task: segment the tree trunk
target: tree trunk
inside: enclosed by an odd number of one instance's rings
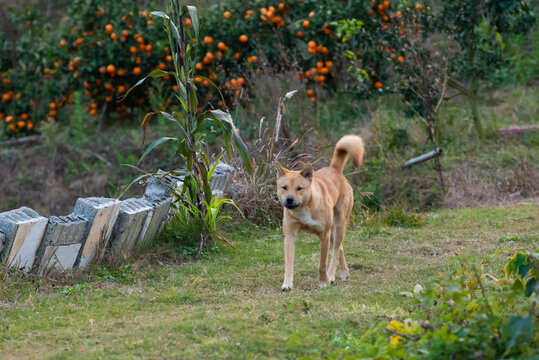
[[[477,103],[477,99],[478,87],[476,79],[472,79],[471,89],[468,96],[471,107],[472,115],[476,132],[481,141],[485,141],[485,133],[479,115]]]

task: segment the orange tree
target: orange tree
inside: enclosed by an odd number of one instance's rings
[[[510,34],[524,33],[534,25],[535,20],[529,4],[522,0],[457,0],[455,1],[444,1],[438,21],[441,30],[455,40],[456,46],[454,59],[452,63],[452,75],[448,84],[469,99],[476,132],[482,140],[485,136],[477,105],[477,98],[479,90],[480,81],[490,78],[495,70],[502,66],[506,62],[503,51],[504,47],[504,37]]]
[[[58,71],[61,62],[50,60],[57,57],[56,49],[50,46],[50,36],[53,26],[49,23],[44,21],[36,11],[26,10],[20,13],[13,14],[10,19],[14,31],[22,35],[16,41],[0,34],[0,42],[3,50],[0,54],[0,120],[4,125],[4,131],[10,136],[26,135],[34,131],[36,122],[47,116],[49,109],[55,113],[61,106],[60,100],[49,101],[52,99],[58,99],[62,91],[62,87],[65,83]]]
[[[221,12],[215,11],[208,12],[202,32],[200,49],[202,60],[196,64],[198,71],[219,84],[229,106],[241,100],[242,91],[248,88],[247,75],[252,72],[260,72],[263,67],[272,67],[278,70],[296,70],[298,78],[303,80],[307,86],[307,95],[314,102],[317,92],[323,88],[332,89],[343,87],[337,64],[343,51],[342,34],[337,34],[331,22],[346,17],[351,13],[357,14],[361,19],[368,19],[367,1],[290,0],[281,2],[265,1],[250,1],[246,7],[245,2],[231,2],[221,9]],[[209,89],[210,83],[199,78],[198,82]],[[368,44],[353,43],[357,48],[370,46],[372,41]],[[369,21],[366,26],[372,26],[373,22]],[[369,90],[375,90],[373,84]]]
[[[75,0],[69,10],[71,20],[62,34],[56,39],[58,46],[62,51],[63,71],[68,74],[72,88],[84,88],[84,93],[91,98],[91,103],[87,108],[91,115],[114,111],[121,117],[125,116],[130,108],[148,103],[148,91],[139,91],[126,102],[117,102],[118,98],[127,91],[130,85],[144,73],[155,67],[165,70],[172,62],[170,50],[163,41],[158,40],[158,33],[162,25],[162,21],[143,11],[133,1],[123,0],[111,2],[99,0]]]

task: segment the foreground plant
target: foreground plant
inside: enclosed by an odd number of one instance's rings
[[[230,199],[213,198],[210,182],[215,166],[211,166],[208,155],[202,151],[200,139],[206,134],[205,124],[210,123],[221,130],[228,156],[231,157],[231,143],[233,143],[249,172],[251,168],[247,147],[241,139],[229,113],[221,110],[213,110],[201,111],[198,100],[196,80],[201,78],[215,86],[210,79],[199,75],[195,76],[195,59],[194,50],[198,44],[199,32],[199,23],[197,8],[193,6],[184,6],[180,0],[173,0],[167,12],[152,12],[153,16],[163,18],[164,29],[168,38],[174,68],[171,72],[159,69],[154,70],[146,77],[138,81],[136,85],[127,91],[124,98],[137,86],[141,85],[148,77],[156,78],[171,76],[176,80],[175,95],[179,105],[178,111],[171,112],[157,111],[147,113],[141,124],[145,135],[150,119],[155,115],[159,114],[173,123],[177,136],[159,138],[149,145],[139,160],[139,164],[152,150],[165,143],[173,143],[175,147],[175,154],[185,161],[185,171],[180,174],[169,172],[160,176],[183,175],[183,189],[171,189],[177,200],[178,207],[195,221],[202,222],[199,251],[203,248],[207,241],[216,231],[218,222],[225,217],[218,215],[223,205],[235,203]],[[131,183],[152,175],[136,168],[145,173]],[[193,35],[186,28],[187,23],[192,24]]]
[[[539,255],[535,249],[526,253],[518,252],[512,256],[505,267],[505,278],[498,278],[484,271],[484,267],[488,262],[477,263],[473,256],[460,255],[457,259],[459,266],[449,277],[425,289],[420,285],[416,285],[413,292],[402,292],[401,295],[414,298],[416,303],[408,318],[403,320],[397,319],[382,322],[358,339],[346,338],[343,345],[349,348],[345,353],[359,353],[364,357],[379,359],[397,358],[416,359],[520,359],[535,358],[539,352],[539,319],[537,311],[537,302],[539,298],[538,276],[539,272]],[[342,336],[338,339],[343,342]]]

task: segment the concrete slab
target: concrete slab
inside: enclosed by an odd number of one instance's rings
[[[94,198],[90,198],[78,199],[74,209],[74,214],[88,219],[85,229],[85,234],[82,246],[77,259],[74,265],[85,269],[89,268],[93,263],[97,262],[101,259],[108,244],[113,229],[117,219],[121,204],[121,202],[117,199],[92,197]]]
[[[21,208],[0,214],[0,227],[5,235],[0,256],[0,260],[7,263],[10,268],[18,268],[25,272],[30,271],[33,265],[36,253],[42,239],[48,219],[39,215],[38,213],[31,209],[26,207]]]
[[[51,216],[47,225],[43,239],[37,252],[36,261],[36,266],[38,269],[38,274],[47,272],[50,267],[62,270],[71,269],[77,258],[78,252],[85,237],[85,233],[88,220],[81,216],[73,214],[65,216]],[[53,256],[58,251],[55,249],[60,249],[61,259]],[[67,249],[73,249],[77,247],[77,252],[69,251]],[[60,246],[69,246],[65,250]],[[74,256],[71,260],[67,256]],[[78,246],[70,246],[78,243]]]
[[[231,182],[232,176],[235,170],[233,167],[224,163],[218,163],[215,168],[211,178],[210,179],[210,185],[212,190],[212,194],[215,196],[220,195],[218,196],[223,197],[225,193],[229,191],[229,186]]]
[[[154,211],[154,207],[151,202],[143,198],[133,198],[123,201],[119,212],[118,219],[111,235],[111,243],[113,251],[129,256],[136,246],[143,239],[148,228],[148,218],[152,216]]]
[[[6,242],[6,237],[4,232],[1,229],[0,232],[0,253],[1,255],[4,245],[5,240]]]
[[[75,263],[77,256],[82,245],[81,243],[73,243],[75,244],[61,245],[53,245],[47,246],[41,259],[37,274],[42,277],[53,271],[63,271],[72,269]]]
[[[165,222],[168,218],[168,214],[169,212],[172,199],[171,197],[162,197],[160,198],[146,198],[147,201],[149,201],[153,209],[148,216],[142,230],[144,234],[137,245],[141,246],[145,246],[155,240],[162,230]]]
[[[146,187],[144,197],[149,198],[159,198],[171,196],[172,190],[178,188],[178,181],[181,185],[181,179],[183,179],[183,176],[179,176],[165,175],[167,173],[159,168],[157,175],[151,177]]]

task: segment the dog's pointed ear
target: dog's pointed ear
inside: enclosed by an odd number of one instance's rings
[[[312,164],[305,164],[303,168],[300,173],[303,177],[310,181],[312,181],[313,175],[313,169],[311,165]]]
[[[277,178],[284,176],[285,174],[289,172],[290,171],[280,165],[277,161],[274,161],[273,164],[275,168],[277,171]]]

